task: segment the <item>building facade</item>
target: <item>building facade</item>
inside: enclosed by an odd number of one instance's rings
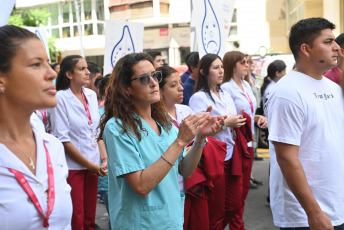
[[[184,62],[184,55],[190,51],[190,34],[191,0],[17,0],[16,9],[40,9],[45,8],[50,14],[47,25],[42,27],[46,29],[48,36],[56,36],[56,46],[60,50],[62,57],[72,54],[80,54],[81,43],[87,60],[94,61],[102,67],[105,43],[105,20],[125,20],[144,23],[144,50],[150,49],[161,50],[166,63],[176,66]],[[259,55],[271,54],[290,53],[288,42],[288,33],[291,26],[300,19],[311,17],[324,17],[337,24],[336,35],[344,31],[344,2],[339,0],[235,0],[234,11],[226,46],[226,50],[239,50],[245,53]],[[78,10],[80,17],[81,31],[78,29]]]

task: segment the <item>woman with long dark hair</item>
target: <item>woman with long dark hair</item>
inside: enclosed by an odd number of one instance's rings
[[[105,150],[103,141],[97,141],[98,133],[97,129],[100,119],[98,108],[97,97],[95,92],[83,86],[90,81],[89,73],[86,60],[78,55],[72,55],[64,58],[60,65],[60,71],[57,78],[56,87],[58,91],[56,96],[57,100],[57,107],[48,110],[50,117],[52,132],[64,145],[69,172],[68,181],[72,188],[71,194],[73,205],[72,229],[94,229],[95,225],[95,219],[97,196],[98,176],[103,176],[107,174],[107,158]],[[99,166],[99,158],[101,159],[103,165]]]
[[[178,173],[185,177],[191,176],[198,164],[202,153],[202,146],[206,144],[206,133],[201,132],[205,127],[210,130],[219,124],[209,122],[209,112],[186,117],[180,125],[178,134],[172,124],[168,114],[165,110],[161,98],[158,84],[161,80],[161,72],[155,71],[151,57],[145,53],[133,53],[123,57],[117,62],[111,75],[105,102],[105,112],[100,124],[101,131],[100,136],[104,140],[109,159],[109,204],[111,225],[113,229],[183,229],[184,194],[180,193],[178,182]],[[194,137],[197,144],[195,148],[191,149],[186,156],[184,148]]]
[[[224,122],[223,129],[213,136],[217,140],[226,143],[227,151],[224,161],[224,172],[231,170],[230,163],[232,158],[235,141],[234,142],[235,134],[234,129],[244,125],[246,120],[242,115],[238,115],[233,101],[229,94],[221,89],[221,85],[224,72],[221,58],[215,54],[207,54],[200,59],[197,72],[198,76],[196,82],[194,93],[190,99],[189,105],[195,113],[204,112],[211,105],[213,108],[210,115],[217,116],[227,116]],[[209,213],[209,229],[222,229],[224,228],[223,224],[225,216],[226,190],[230,185],[228,183],[225,179],[225,173],[219,178],[213,182],[214,186],[214,199],[208,201]]]
[[[54,107],[57,102],[55,97],[56,91],[53,81],[56,77],[56,73],[51,68],[49,64],[49,58],[42,43],[36,35],[25,29],[14,26],[7,25],[0,28],[0,150],[0,221],[1,229],[6,230],[18,229],[37,230],[49,229],[53,230],[70,229],[72,210],[72,204],[70,196],[70,187],[67,183],[68,168],[65,160],[63,146],[55,137],[40,130],[30,122],[30,116],[35,110]]]

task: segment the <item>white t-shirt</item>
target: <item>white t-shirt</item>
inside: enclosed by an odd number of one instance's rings
[[[221,99],[219,99],[211,90],[211,94],[215,102],[211,100],[209,94],[203,91],[199,91],[192,95],[189,102],[189,105],[194,112],[196,114],[201,112],[205,112],[210,105],[212,106],[212,110],[210,113],[211,116],[221,116],[228,115],[236,116],[237,112],[233,100],[227,92],[220,90],[219,94]],[[227,143],[227,153],[225,158],[225,162],[226,161],[232,158],[233,150],[235,142],[233,140],[230,127],[225,128],[227,129],[221,131],[215,135],[213,137],[217,140]]]
[[[89,89],[83,87],[82,89],[87,100],[90,113],[92,120],[92,127],[88,123],[89,119],[83,104],[78,99],[70,89],[58,91],[56,95],[57,101],[57,106],[48,110],[50,118],[52,133],[55,136],[62,142],[69,142],[85,157],[92,163],[99,164],[99,149],[97,143],[93,144],[98,133],[97,127],[98,127],[100,120],[100,116],[98,110],[98,105],[96,93]],[[66,158],[69,170],[82,170],[86,168],[73,160],[66,154]]]
[[[229,80],[231,81],[222,84],[221,87],[224,91],[228,92],[233,100],[237,111],[240,111],[240,109],[244,108],[244,112],[246,112],[251,118],[251,124],[252,134],[254,134],[254,120],[255,112],[257,107],[257,103],[256,99],[248,82],[244,80],[242,82],[243,90],[240,89],[237,85],[233,79]],[[249,146],[251,147],[252,146],[252,142],[250,142]]]
[[[275,83],[272,79],[271,81],[266,88],[264,92],[264,94],[262,98],[262,104],[264,109],[265,103],[265,99],[266,101],[267,97],[272,91],[276,85],[276,81]]]
[[[170,114],[169,114],[172,120],[176,122],[179,125],[187,116],[191,114],[192,115],[194,114],[191,108],[188,106],[181,104],[175,104],[176,114],[176,119]],[[180,191],[181,192],[186,194],[184,182],[184,177],[182,176],[178,173],[178,180]],[[177,130],[178,132],[179,130],[179,128],[175,127]]]
[[[47,210],[47,202],[45,190],[48,191],[48,180],[46,154],[43,142],[45,143],[49,151],[54,173],[55,195],[55,201],[53,209],[49,219],[49,230],[62,230],[71,229],[72,205],[70,194],[71,188],[67,183],[68,169],[65,158],[63,145],[54,137],[33,127],[37,149],[36,176],[31,172],[19,158],[18,158],[4,145],[0,143],[0,210],[0,229],[5,230],[23,229],[28,230],[34,230],[47,229],[43,227],[43,217],[29,199],[27,194],[23,189],[12,172],[7,169],[11,168],[21,172],[28,182],[36,196],[41,206],[44,214]]]
[[[275,88],[268,98],[266,111],[269,129],[269,140],[299,146],[299,153],[298,157],[303,167],[310,188],[321,208],[331,219],[334,226],[344,224],[344,140],[344,103],[342,90],[337,84],[324,77],[320,81],[295,71],[291,71],[277,83]],[[270,142],[271,171],[270,176],[270,202],[275,226],[283,227],[308,227],[307,217],[303,209],[289,188],[284,179],[276,159],[276,154],[273,146]]]

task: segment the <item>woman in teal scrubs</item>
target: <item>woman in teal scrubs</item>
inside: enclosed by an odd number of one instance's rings
[[[209,113],[202,113],[187,117],[181,122],[179,132],[172,126],[171,121],[160,100],[159,83],[162,79],[161,72],[155,71],[151,57],[144,53],[133,53],[123,57],[117,62],[111,75],[106,97],[104,116],[100,125],[101,132],[100,137],[104,140],[108,154],[109,182],[109,200],[110,218],[112,229],[183,229],[184,194],[180,193],[178,183],[178,172],[185,177],[189,177],[198,165],[202,152],[203,146],[207,143],[206,136],[222,126],[223,120],[219,118],[210,118]],[[195,138],[195,143],[186,156],[184,147]]]

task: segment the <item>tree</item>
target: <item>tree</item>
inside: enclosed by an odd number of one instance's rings
[[[21,27],[29,26],[32,27],[38,27],[41,25],[47,25],[48,17],[49,19],[50,14],[45,8],[43,9],[23,10],[19,10],[15,8],[14,9],[8,21],[8,25],[13,25]],[[58,53],[58,51],[55,45],[55,39],[57,39],[53,36],[48,38],[48,42],[50,57],[51,62],[56,62],[56,57]]]

